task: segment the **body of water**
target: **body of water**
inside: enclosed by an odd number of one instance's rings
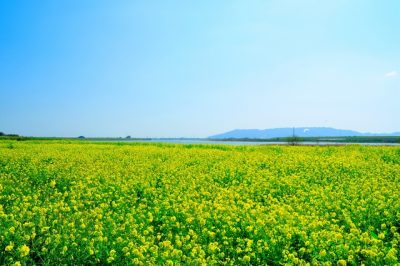
[[[95,141],[118,142],[128,142],[151,143],[161,143],[184,144],[214,144],[237,145],[292,145],[286,142],[276,142],[254,141],[219,141],[203,139],[151,139],[139,140],[131,139],[133,140],[125,139],[108,139],[106,140],[97,140]],[[400,146],[400,143],[354,143],[332,142],[323,142],[299,142],[298,145],[319,145],[323,146],[332,145],[355,145],[376,146]]]

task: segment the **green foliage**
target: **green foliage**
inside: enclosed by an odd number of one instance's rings
[[[298,145],[302,140],[303,139],[297,136],[294,136],[286,138],[286,140],[289,145]]]
[[[399,263],[398,244],[400,240],[400,147],[365,147],[356,145],[335,147],[277,146],[179,145],[159,143],[97,143],[76,140],[18,141],[2,140],[0,146],[0,265],[89,265],[93,264],[138,265],[322,265],[395,265]]]

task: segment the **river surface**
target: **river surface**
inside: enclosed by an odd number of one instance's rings
[[[254,141],[219,141],[203,139],[153,139],[137,140],[131,139],[133,140],[125,139],[113,139],[111,140],[98,140],[96,141],[117,142],[124,142],[155,143],[161,143],[184,144],[214,144],[237,145],[292,145],[286,142],[276,142]],[[319,142],[299,142],[298,145],[320,145],[324,146],[331,145],[353,145],[378,146],[400,146],[400,143],[354,143],[332,142],[325,142],[321,141]]]

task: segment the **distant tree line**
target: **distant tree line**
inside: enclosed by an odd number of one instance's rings
[[[15,134],[7,134],[3,132],[0,132],[0,136],[5,137],[19,137],[19,135]]]
[[[17,134],[7,134],[3,132],[0,132],[0,138],[3,139],[8,139],[20,141],[21,140],[25,140],[28,138],[21,136],[20,136]]]

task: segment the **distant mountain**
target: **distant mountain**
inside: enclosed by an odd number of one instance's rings
[[[285,137],[289,137],[293,135],[293,128],[275,128],[271,129],[266,129],[262,130],[256,129],[237,129],[224,133],[215,135],[208,137],[211,139],[227,139],[231,138],[236,139],[241,139],[245,138],[254,139],[263,139]],[[345,130],[326,127],[298,127],[294,129],[295,135],[299,137],[335,137],[358,136],[400,136],[400,132],[388,133],[363,133],[351,130]]]

